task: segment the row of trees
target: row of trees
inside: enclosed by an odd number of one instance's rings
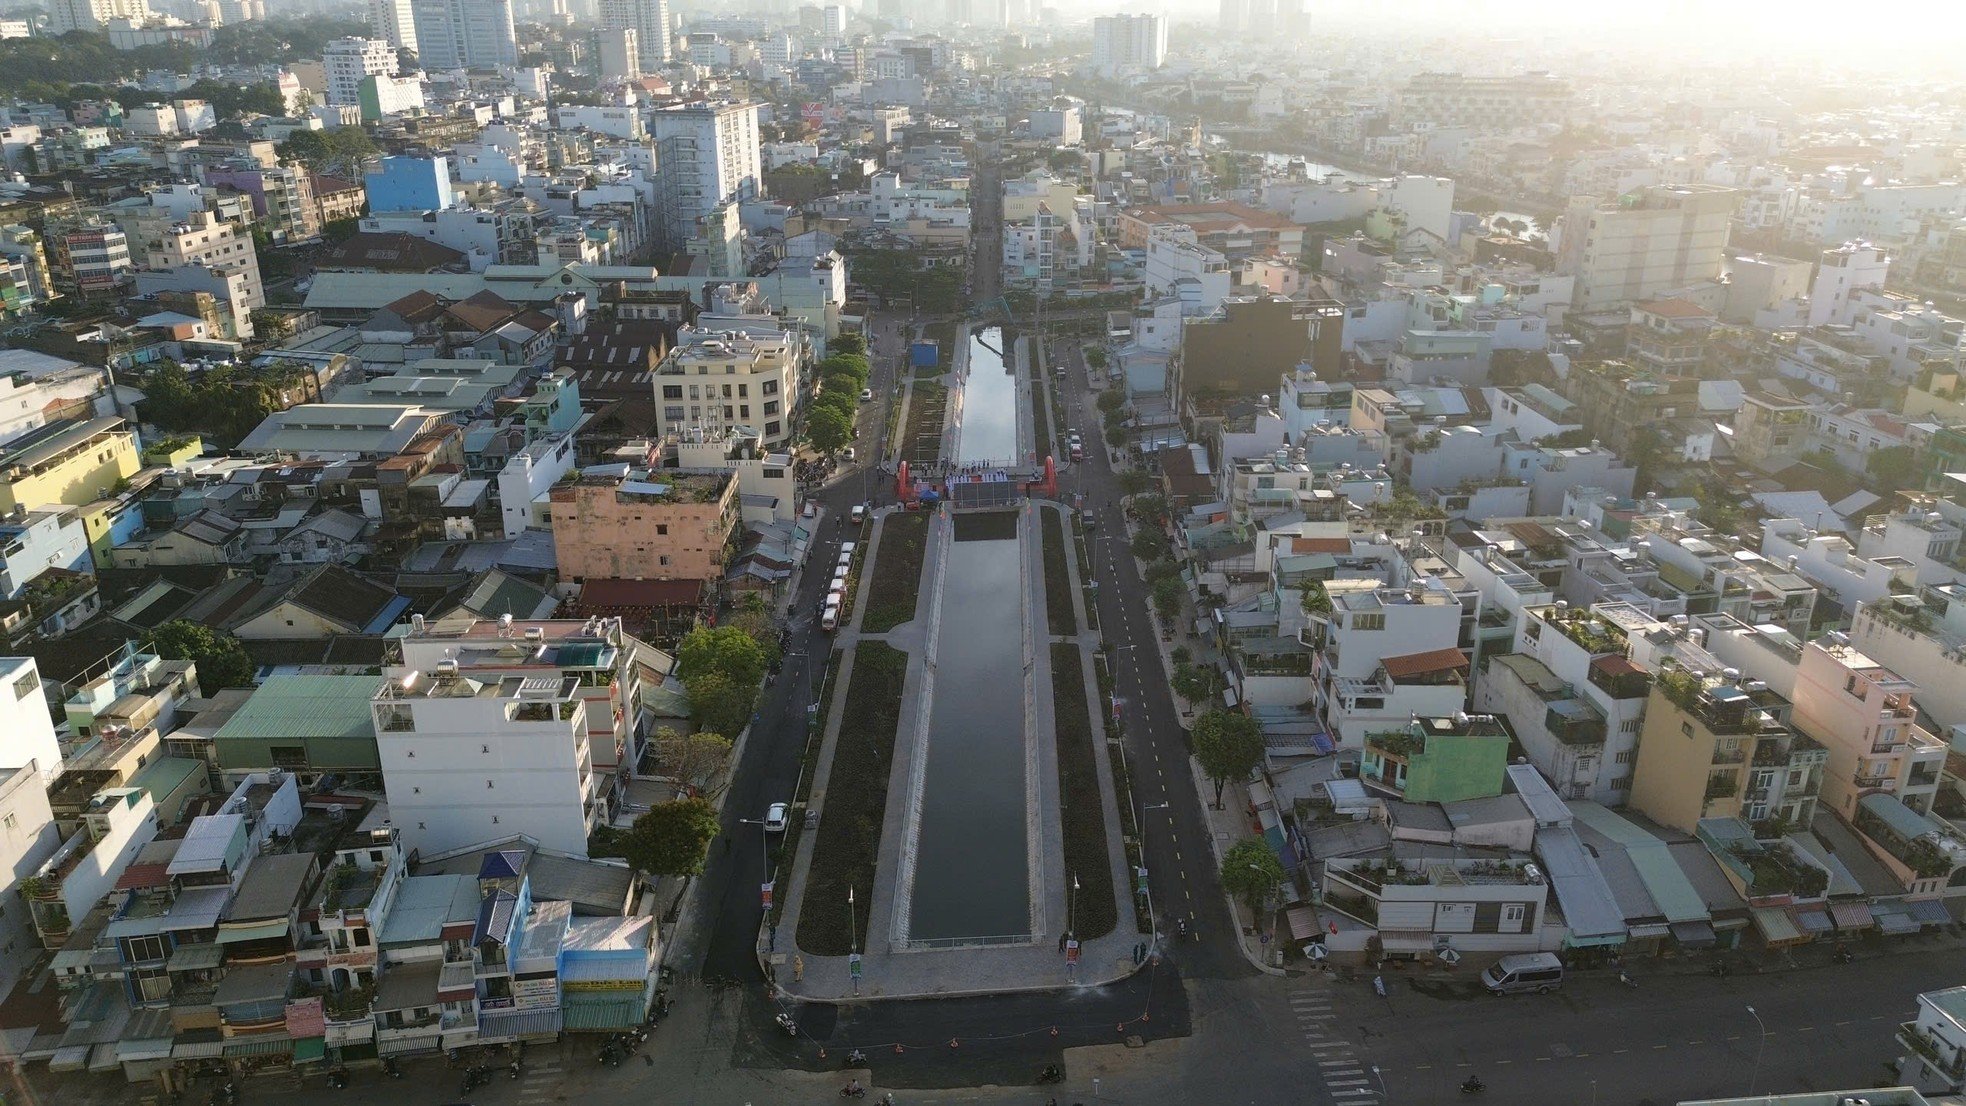
[[[853,440],[859,393],[866,387],[871,374],[870,362],[865,354],[865,342],[857,336],[843,336],[832,343],[834,351],[816,366],[822,388],[806,416],[806,438],[815,450],[830,452],[841,448]]]
[[[148,70],[188,72],[200,64],[257,64],[319,59],[326,44],[338,38],[369,35],[367,23],[358,20],[312,18],[253,21],[218,28],[208,49],[177,43],[144,46],[125,51],[112,47],[106,33],[77,31],[54,37],[38,36],[0,41],[0,92],[12,97],[55,103],[66,108],[81,100],[106,98],[117,94],[106,91]],[[157,98],[154,94],[142,94],[137,103]],[[179,96],[198,96],[188,90]]]

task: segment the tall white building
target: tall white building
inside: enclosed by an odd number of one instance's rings
[[[369,19],[373,37],[387,41],[393,46],[418,51],[418,42],[411,0],[370,0]]]
[[[639,47],[639,32],[631,27],[603,29],[596,34],[596,43],[599,69],[601,78],[631,80],[642,75]]]
[[[589,830],[601,820],[605,803],[600,777],[592,770],[586,703],[576,675],[461,673],[454,662],[427,673],[401,671],[384,683],[372,704],[379,757],[392,816],[408,849],[427,855],[524,834],[550,849],[585,857]]]
[[[10,756],[0,757],[0,809],[0,898],[12,905],[22,902],[17,896],[20,882],[37,873],[62,843],[47,796],[47,787],[35,762],[15,764]],[[40,952],[29,910],[17,908],[0,911],[0,997],[8,994]],[[47,710],[37,687],[32,694],[45,720]],[[0,698],[12,698],[1,691]]]
[[[1152,14],[1118,14],[1094,19],[1092,65],[1102,77],[1127,72],[1156,70],[1164,64],[1167,51],[1167,25],[1163,17]]]
[[[657,233],[666,248],[676,249],[694,236],[699,219],[727,203],[757,198],[761,191],[762,174],[758,103],[685,104],[651,112],[649,129],[657,152]]]
[[[410,0],[420,63],[429,71],[476,67],[513,66],[518,59],[512,0]]]
[[[146,0],[50,0],[49,6],[50,16],[47,34],[58,35],[77,30],[101,31],[111,19],[128,19],[138,26],[147,23],[152,15]]]
[[[1650,186],[1614,203],[1602,204],[1593,196],[1573,196],[1562,219],[1558,272],[1577,277],[1572,311],[1590,310],[1646,299],[1668,289],[1719,277],[1739,192],[1711,185]]]
[[[668,63],[671,58],[670,15],[667,0],[598,0],[598,13],[603,30],[633,30],[636,34],[639,63],[642,71],[653,71]]]
[[[350,37],[337,40],[324,46],[323,63],[325,74],[326,103],[331,106],[360,104],[359,92],[363,79],[371,75],[394,76],[397,60],[395,48],[386,40]]]

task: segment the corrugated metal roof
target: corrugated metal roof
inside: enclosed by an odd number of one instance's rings
[[[1611,811],[1595,803],[1580,801],[1568,805],[1575,818],[1625,849],[1629,860],[1668,923],[1708,920],[1710,916],[1705,900],[1672,856],[1666,843]]]
[[[1592,861],[1575,832],[1567,826],[1540,829],[1536,834],[1535,850],[1547,871],[1575,943],[1591,944],[1623,939],[1626,934],[1625,916],[1603,875]]]
[[[370,704],[384,680],[379,676],[311,675],[274,675],[256,689],[248,701],[216,732],[216,741],[247,739],[374,738],[374,724]]]

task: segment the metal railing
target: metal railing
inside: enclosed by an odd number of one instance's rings
[[[904,948],[911,950],[946,949],[973,947],[1008,946],[1033,943],[1034,939],[1031,934],[1018,934],[976,937],[928,938],[911,938],[903,944]]]

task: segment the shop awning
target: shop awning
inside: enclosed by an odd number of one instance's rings
[[[166,966],[168,972],[215,969],[223,963],[224,953],[222,946],[216,943],[180,944],[172,952]]]
[[[224,1043],[223,1056],[228,1059],[291,1053],[294,1043],[285,1033],[241,1040],[235,1039]]]
[[[1953,919],[1942,901],[1934,899],[1923,899],[1919,900],[1907,900],[1904,904],[1912,919],[1923,925],[1941,925],[1950,924]]]
[[[93,1046],[88,1044],[60,1047],[49,1061],[49,1070],[59,1072],[71,1072],[85,1070]]]
[[[220,928],[216,940],[217,944],[222,945],[280,937],[288,933],[289,923],[287,919],[279,919],[274,921],[248,926]]]
[[[1831,903],[1830,908],[1831,919],[1838,930],[1851,931],[1871,928],[1874,924],[1873,913],[1867,904],[1857,902]]]
[[[1640,940],[1662,938],[1668,936],[1671,931],[1670,926],[1662,924],[1654,924],[1634,925],[1629,927],[1629,939],[1634,940]]]
[[[1802,931],[1812,936],[1826,935],[1832,931],[1833,925],[1827,912],[1819,908],[1805,908],[1792,911],[1795,921]]]
[[[1772,948],[1804,941],[1804,935],[1785,911],[1776,907],[1757,907],[1752,909],[1752,915],[1755,926],[1765,942]]]
[[[598,996],[570,996],[564,1009],[564,1028],[569,1031],[612,1031],[631,1028],[639,1024],[646,1014],[646,1006],[641,995],[638,991],[623,997],[602,998]]]
[[[179,1060],[204,1059],[217,1058],[223,1055],[224,1045],[222,1040],[180,1040],[173,1045],[172,1052],[173,1058]]]
[[[1416,953],[1431,952],[1434,947],[1434,938],[1432,932],[1418,931],[1380,931],[1379,936],[1383,951],[1387,953]]]
[[[1879,904],[1873,908],[1873,917],[1880,931],[1887,935],[1902,935],[1916,933],[1920,927],[1919,922],[1913,918],[1908,909],[1901,904]]]
[[[1669,929],[1672,936],[1681,946],[1688,948],[1700,948],[1711,947],[1717,940],[1713,926],[1704,921],[1685,921],[1670,924]]]
[[[1321,934],[1323,930],[1318,923],[1313,910],[1307,906],[1298,906],[1287,909],[1286,916],[1291,935],[1294,940],[1304,940]]]
[[[436,1031],[428,1035],[396,1038],[379,1041],[377,1047],[379,1054],[384,1056],[437,1051],[441,1048],[441,1037]]]
[[[325,1052],[325,1040],[321,1037],[308,1037],[293,1041],[293,1058],[296,1063],[314,1062],[323,1059]]]
[[[168,1038],[151,1038],[149,1039],[127,1039],[117,1042],[116,1054],[119,1062],[130,1062],[164,1060],[171,1059],[173,1054],[172,1040]]]
[[[481,1015],[479,1033],[480,1038],[491,1039],[556,1035],[562,1028],[562,1011],[557,1008],[520,1013],[486,1012]]]

